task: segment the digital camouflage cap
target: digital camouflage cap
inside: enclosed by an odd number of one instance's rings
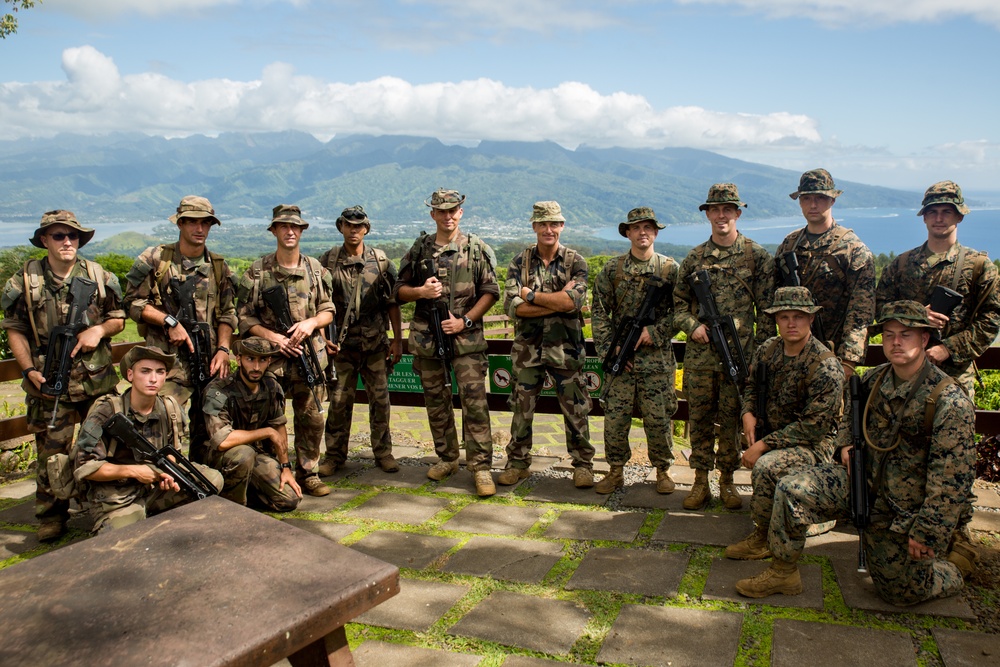
[[[561,213],[561,208],[557,201],[542,201],[534,203],[530,223],[541,222],[565,222],[565,218]]]
[[[29,240],[33,246],[40,248],[45,247],[41,241],[41,237],[45,232],[45,228],[58,224],[65,225],[79,232],[79,247],[81,248],[92,239],[95,233],[94,229],[84,228],[76,219],[75,214],[67,210],[53,210],[43,214],[39,227]]]
[[[237,341],[233,347],[233,353],[237,355],[248,355],[260,357],[272,357],[280,355],[280,349],[277,345],[262,337],[258,336],[252,336]]]
[[[920,210],[917,212],[917,216],[923,216],[928,207],[937,204],[950,204],[954,206],[960,215],[969,215],[970,210],[966,204],[960,187],[952,181],[942,181],[934,184],[925,191]]]
[[[208,199],[203,197],[193,195],[189,195],[182,198],[182,199],[176,210],[175,214],[169,217],[170,222],[177,224],[179,220],[186,218],[195,219],[210,219],[213,224],[221,224],[221,222],[215,215],[214,209]]]
[[[336,221],[336,225],[339,231],[343,222],[347,222],[351,224],[360,225],[364,225],[370,233],[371,227],[371,223],[366,213],[361,205],[356,205],[344,209]]]
[[[272,221],[268,228],[270,230],[277,224],[286,223],[302,227],[304,229],[308,229],[309,224],[302,219],[300,208],[294,205],[281,204],[274,207],[272,213]]]
[[[464,202],[466,197],[455,190],[437,189],[428,200],[425,200],[425,205],[434,209],[447,210],[461,206]]]
[[[660,230],[664,229],[665,225],[659,223],[652,208],[648,207],[637,207],[628,212],[627,221],[619,223],[618,229],[621,236],[627,237],[627,232],[629,225],[644,221],[650,221]]]
[[[824,169],[813,169],[802,174],[797,191],[790,194],[789,197],[796,201],[800,195],[813,194],[820,194],[836,199],[843,191],[835,188],[834,180],[828,171]]]
[[[120,374],[122,378],[127,378],[127,371],[140,361],[150,359],[163,362],[168,372],[172,370],[177,355],[166,353],[159,349],[151,346],[135,346],[128,351],[122,358],[119,365]]]
[[[724,204],[733,204],[739,207],[747,208],[749,206],[740,199],[738,189],[736,185],[732,183],[718,183],[711,186],[705,203],[699,206],[699,211],[706,211],[711,205]]]
[[[799,286],[789,286],[787,287],[781,287],[776,290],[771,307],[764,309],[766,313],[774,315],[782,311],[786,311],[790,310],[799,311],[809,314],[814,314],[822,308],[816,305],[808,288]]]
[[[875,323],[868,327],[869,334],[874,335],[882,332],[884,325],[890,321],[897,321],[909,328],[929,329],[932,334],[936,334],[937,329],[928,319],[925,307],[915,300],[898,300],[884,305]]]

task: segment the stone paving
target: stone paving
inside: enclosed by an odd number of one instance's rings
[[[768,563],[725,560],[721,548],[746,536],[752,527],[747,511],[726,512],[715,498],[702,512],[686,512],[679,506],[694,477],[679,446],[672,471],[679,490],[665,497],[656,493],[650,468],[638,468],[637,481],[607,497],[574,488],[562,438],[561,416],[537,416],[531,477],[487,499],[475,497],[471,476],[464,468],[441,483],[426,479],[427,466],[435,460],[423,409],[393,409],[393,432],[402,469],[390,475],[375,468],[367,444],[367,407],[357,406],[351,457],[346,467],[325,480],[333,492],[324,498],[305,497],[296,512],[278,517],[290,524],[401,567],[401,593],[347,626],[358,666],[419,666],[544,667],[548,665],[772,665],[776,667],[839,664],[878,666],[996,665],[1000,654],[1000,635],[980,632],[971,605],[960,596],[903,609],[884,603],[873,594],[870,578],[856,573],[857,535],[849,525],[809,540],[801,566],[805,593],[750,601],[733,590],[735,580],[761,571]],[[54,545],[40,545],[36,538],[30,479],[0,486],[0,568],[83,538],[88,527],[86,516],[73,518],[71,535]],[[1000,513],[976,511],[973,527],[1000,532]],[[604,468],[601,418],[590,424],[598,453],[595,468]],[[505,442],[510,414],[493,414],[495,441]],[[641,428],[632,428],[632,445],[638,461],[645,461],[645,440]],[[978,508],[1000,508],[1000,497],[991,489],[979,492]],[[503,446],[495,447],[495,469],[505,465]],[[743,470],[737,480],[747,498],[749,473]]]

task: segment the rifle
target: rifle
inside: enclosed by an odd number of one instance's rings
[[[287,333],[294,324],[290,313],[287,290],[282,286],[276,285],[262,292],[262,298],[276,318],[283,333]],[[323,412],[322,404],[316,392],[316,387],[321,381],[320,376],[321,370],[317,355],[310,339],[306,339],[303,343],[307,353],[299,355],[298,359],[303,378],[310,389],[314,400],[319,411]]]
[[[733,317],[729,315],[724,316],[720,313],[714,296],[711,291],[711,280],[707,270],[703,269],[693,273],[687,277],[687,281],[693,292],[699,307],[699,318],[708,326],[712,342],[723,364],[723,373],[730,381],[739,386],[746,380],[748,373],[744,352]]]
[[[189,379],[193,389],[191,398],[194,409],[190,411],[190,457],[197,462],[203,462],[207,451],[204,445],[207,435],[202,407],[204,389],[211,380],[211,331],[207,322],[198,322],[194,300],[197,281],[193,279],[181,280],[173,276],[168,283],[170,292],[176,296],[178,307],[176,318],[188,333],[194,352],[184,348],[183,353],[187,355]]]
[[[338,339],[338,328],[336,322],[336,317],[334,317],[330,324],[326,328],[325,334],[328,341],[339,346],[340,342]],[[326,376],[327,384],[331,386],[335,385],[338,379],[334,361],[330,358],[328,364],[326,371]]]
[[[138,461],[150,464],[174,478],[183,491],[196,500],[218,494],[215,486],[198,470],[196,466],[171,445],[165,445],[158,449],[136,429],[134,425],[122,412],[114,414],[104,425],[103,429],[109,436],[124,443],[130,447]]]
[[[651,275],[646,278],[646,291],[636,315],[623,318],[617,327],[602,365],[606,378],[605,385],[600,397],[602,405],[611,386],[611,378],[618,377],[624,372],[627,362],[634,357],[636,345],[645,327],[654,323],[656,319],[656,310],[664,298],[671,294],[670,285],[660,276]]]
[[[452,337],[444,332],[442,326],[443,320],[450,318],[450,313],[445,303],[440,300],[429,301],[427,300],[430,331],[434,345],[434,357],[443,363],[445,372],[445,386],[450,392],[452,385],[451,379],[452,373],[452,361],[454,357],[454,349]],[[437,275],[437,268],[433,259],[423,260],[425,280],[429,277]]]
[[[867,454],[864,436],[862,432],[862,407],[860,378],[853,374],[849,381],[849,391],[852,411],[851,420],[852,438],[853,446],[849,454],[850,498],[851,521],[859,533],[858,572],[867,572],[867,567],[864,546],[864,530],[870,525],[870,496],[867,475]]]
[[[71,355],[77,343],[77,336],[89,326],[86,310],[98,290],[97,282],[78,276],[71,281],[68,298],[70,303],[70,308],[65,324],[53,328],[48,339],[43,374],[46,380],[40,390],[43,395],[56,397],[48,428],[54,430],[59,400],[68,387],[73,359]]]
[[[767,395],[768,371],[763,359],[759,359],[756,365],[755,370],[756,398],[755,415],[757,418],[757,424],[755,430],[755,440],[761,440],[772,431],[767,420]]]
[[[781,259],[778,263],[783,277],[784,286],[789,287],[797,287],[802,285],[799,273],[799,263],[797,255],[794,251],[789,251],[781,255]],[[818,312],[814,318],[811,329],[813,334],[825,345],[829,342],[825,335],[823,324]]]

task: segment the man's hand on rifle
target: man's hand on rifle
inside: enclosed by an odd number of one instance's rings
[[[316,329],[316,323],[314,318],[307,318],[294,324],[288,329],[287,334],[293,344],[300,347],[306,340],[310,338]]]
[[[448,312],[448,319],[442,319],[442,329],[446,335],[455,335],[465,330],[465,324],[463,319],[456,316],[449,311]]]
[[[34,384],[40,392],[42,386],[46,381],[46,379],[39,370],[35,369],[27,374],[27,379]]]
[[[848,445],[841,448],[840,453],[840,457],[842,465],[847,469],[848,474],[848,478],[850,478],[850,471],[851,467],[850,462],[850,453],[853,448],[853,445]]]
[[[691,334],[690,338],[696,342],[703,344],[709,344],[711,339],[708,333],[708,329],[706,325],[700,324]]]
[[[653,342],[652,337],[649,332],[649,326],[643,327],[642,332],[636,343],[634,350],[637,351],[640,347],[645,346],[652,346]]]
[[[132,477],[141,484],[155,486],[159,486],[161,490],[167,491],[172,490],[179,493],[180,488],[172,476],[158,471],[148,465],[140,464],[131,467]]]
[[[177,325],[166,329],[169,342],[174,346],[187,345],[189,352],[194,353],[194,345],[190,338],[190,336],[183,324],[179,323]]]
[[[329,340],[325,340],[325,345],[327,353],[332,356],[336,356],[341,347],[334,342]]]
[[[77,353],[81,351],[85,353],[92,351],[98,346],[103,336],[103,330],[99,325],[90,327],[80,332],[77,336],[77,343],[70,356],[75,358]]]
[[[419,289],[420,291],[419,298],[426,299],[435,299],[440,297],[443,291],[443,287],[437,276],[430,276]]]

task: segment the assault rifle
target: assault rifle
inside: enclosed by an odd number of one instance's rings
[[[757,422],[755,430],[755,440],[761,440],[771,432],[770,426],[767,420],[767,400],[768,396],[767,392],[768,374],[766,365],[762,359],[759,359],[755,368],[756,400],[755,410],[754,411],[757,418]]]
[[[328,341],[333,344],[339,346],[340,342],[338,339],[338,328],[336,322],[336,317],[334,317],[330,324],[326,328],[325,334]],[[335,385],[338,379],[335,364],[333,358],[329,358],[326,374],[327,384],[331,386]],[[347,325],[345,321],[345,330]]]
[[[193,353],[185,347],[181,353],[188,356],[188,375],[193,389],[191,398],[194,409],[190,411],[190,455],[195,462],[203,462],[207,451],[204,441],[208,439],[202,407],[204,390],[211,379],[211,332],[208,323],[198,321],[194,299],[197,281],[193,279],[181,280],[173,276],[168,283],[170,291],[176,296],[178,307],[176,318],[187,332],[193,348]]]
[[[196,466],[171,445],[165,445],[158,449],[136,429],[132,422],[121,412],[113,415],[103,426],[104,432],[113,438],[122,442],[130,447],[138,461],[150,464],[172,477],[184,492],[196,500],[217,494],[217,488],[198,470]]]
[[[727,379],[739,386],[746,380],[748,373],[744,352],[733,317],[729,315],[724,316],[720,313],[714,296],[711,291],[711,279],[707,270],[703,269],[693,273],[687,277],[687,281],[693,292],[699,307],[699,318],[708,326],[710,337],[723,365],[723,372]]]
[[[444,332],[442,325],[443,320],[450,318],[450,313],[445,303],[441,300],[427,301],[430,331],[434,346],[434,357],[444,364],[445,376],[444,380],[446,388],[451,389],[452,363],[454,356],[453,338]],[[437,276],[437,267],[433,259],[423,260],[424,270],[424,281],[431,276]]]
[[[40,390],[43,395],[56,397],[48,429],[54,429],[59,401],[68,388],[73,358],[72,353],[77,344],[77,336],[89,326],[87,309],[98,289],[97,282],[78,276],[71,281],[68,298],[70,303],[70,309],[64,325],[54,327],[50,333],[48,340],[43,371],[45,381]]]
[[[322,382],[321,375],[322,370],[310,337],[302,341],[306,351],[297,357],[304,381],[310,389],[317,408],[322,413],[323,406],[316,392],[316,386]],[[279,284],[262,291],[262,298],[277,320],[282,333],[287,333],[295,323],[291,317],[286,289]]]
[[[600,399],[602,404],[611,386],[611,378],[620,376],[624,371],[628,361],[634,357],[636,345],[645,327],[655,322],[657,308],[665,297],[670,297],[672,291],[669,284],[659,276],[651,275],[646,278],[646,291],[636,315],[623,318],[617,327],[602,365],[606,380]]]
[[[856,375],[852,375],[849,381],[849,392],[851,403],[851,425],[853,446],[849,453],[850,503],[851,521],[859,533],[858,572],[867,572],[867,567],[864,546],[864,530],[870,525],[870,498],[867,474],[867,454],[865,441],[862,429],[862,412],[864,408],[862,404],[860,378]]]
[[[778,263],[783,277],[784,286],[789,287],[795,287],[802,286],[799,271],[799,263],[797,255],[793,250],[782,254]],[[818,312],[814,318],[811,329],[813,334],[825,345],[829,342],[825,335],[823,324]]]

